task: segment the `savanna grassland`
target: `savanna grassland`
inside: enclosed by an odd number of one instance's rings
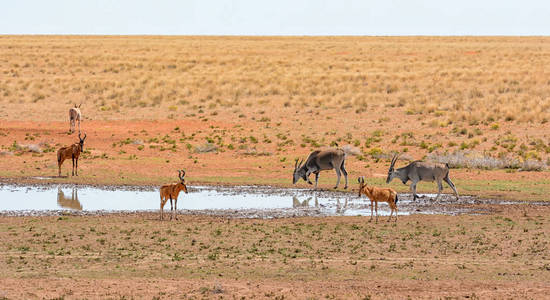
[[[209,182],[276,184],[289,185],[293,160],[323,146],[351,144],[362,152],[347,163],[352,178],[363,174],[380,184],[392,152],[403,152],[403,160],[429,158],[450,163],[462,193],[544,200],[550,181],[549,172],[517,172],[521,170],[546,170],[549,156],[550,82],[547,66],[550,61],[549,38],[534,37],[216,37],[1,36],[0,41],[0,143],[1,151],[0,176],[23,179],[32,176],[56,176],[55,150],[60,146],[75,142],[76,136],[68,134],[68,110],[74,103],[82,103],[83,120],[82,127],[89,137],[85,146],[81,177],[61,180],[72,182],[138,184],[165,182],[180,167],[187,169],[190,180]],[[334,179],[325,175],[320,178],[325,184]],[[407,188],[396,183],[395,187],[403,191]]]
[[[187,184],[252,184],[290,186],[294,160],[322,147],[351,144],[359,152],[345,161],[354,193],[357,176],[366,176],[368,182],[383,186],[390,158],[396,152],[402,153],[398,167],[415,158],[449,162],[451,175],[459,193],[521,201],[547,201],[550,190],[550,37],[250,37],[0,36],[0,182],[32,182],[125,185],[157,185],[176,180],[177,169],[186,169]],[[203,298],[240,296],[262,298],[460,298],[542,298],[548,295],[550,276],[548,224],[548,206],[486,204],[487,214],[458,216],[426,215],[400,216],[399,223],[368,223],[361,217],[300,218],[265,220],[246,220],[184,215],[178,222],[159,222],[156,214],[141,213],[92,216],[31,217],[0,217],[0,298],[176,298],[185,296]],[[68,109],[82,102],[82,129],[88,135],[79,164],[79,177],[57,177],[56,150],[77,140],[76,134],[69,134]],[[320,178],[321,188],[331,188],[335,181],[334,172],[322,172]],[[436,184],[419,184],[419,192],[434,192]],[[395,180],[391,185],[401,193],[408,188]],[[71,162],[66,160],[61,173],[68,175]]]

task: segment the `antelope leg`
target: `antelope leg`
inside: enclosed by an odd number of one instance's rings
[[[174,214],[175,220],[178,220],[177,215],[177,211],[176,213],[177,209],[177,198],[175,198],[174,201]]]
[[[456,200],[458,200],[459,196],[457,191],[453,183],[448,176],[445,179],[444,177],[445,182],[449,185],[454,192],[455,194]]]
[[[161,195],[160,206],[160,220],[164,219],[163,218],[163,199]]]
[[[315,189],[317,189],[319,176],[319,172],[314,173],[315,175]]]
[[[371,206],[370,204],[371,208],[371,219],[370,217],[369,222],[371,222],[373,217],[373,202],[371,198]]]
[[[347,175],[348,175],[347,171],[345,169],[345,161],[343,161],[341,165],[341,170],[345,178],[345,185],[344,189],[347,189],[348,185],[348,179]]]
[[[333,188],[335,189],[337,188],[340,182],[341,174],[340,170],[339,168],[335,168],[335,169],[337,176],[337,182],[335,187]]]
[[[413,182],[410,187],[413,193],[413,201],[415,201],[418,197],[416,193],[416,186],[417,182]]]
[[[376,219],[376,224],[378,221],[378,214],[377,209],[378,205],[378,201],[375,201],[375,205]]]
[[[171,208],[170,220],[172,220],[173,216],[173,207],[172,196],[170,196],[170,200]]]
[[[439,179],[437,182],[438,188],[438,193],[435,199],[437,201],[439,198],[441,194],[441,193],[443,186],[442,188],[442,183]]]

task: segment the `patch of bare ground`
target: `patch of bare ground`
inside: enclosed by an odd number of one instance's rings
[[[231,219],[203,216],[181,216],[179,221],[158,221],[158,214],[145,213],[97,216],[25,217],[0,217],[0,280],[3,296],[10,298],[42,298],[65,297],[72,298],[133,297],[215,297],[219,296],[272,297],[282,296],[294,298],[313,297],[389,298],[476,297],[485,298],[520,297],[535,298],[544,297],[550,280],[550,259],[548,255],[548,237],[549,208],[545,206],[504,207],[495,214],[454,216],[426,215],[401,216],[398,223],[368,223],[365,217],[294,218],[265,220],[257,219]]]
[[[67,135],[64,122],[40,122],[0,121],[0,141],[0,146],[8,151],[13,151],[11,155],[0,155],[0,177],[4,182],[35,183],[121,185],[158,185],[177,180],[177,169],[186,169],[188,184],[224,184],[237,185],[241,184],[291,186],[293,159],[299,157],[305,158],[312,148],[299,146],[279,149],[271,143],[262,144],[257,134],[251,143],[251,135],[233,127],[236,123],[226,122],[212,123],[211,128],[198,120],[171,120],[163,121],[145,120],[123,121],[86,121],[86,131],[88,135],[79,163],[79,176],[70,176],[71,162],[66,160],[62,168],[62,177],[57,177],[56,152],[58,148],[79,141],[75,135]],[[550,172],[522,172],[510,170],[451,169],[451,177],[460,193],[495,198],[545,201],[550,190]],[[369,156],[350,156],[346,162],[351,188],[356,189],[356,178],[364,175],[370,184],[384,185],[390,156],[380,159]],[[227,145],[224,141],[217,152],[197,153],[194,145],[203,145],[206,140],[215,138],[221,129],[229,138]],[[334,185],[336,177],[331,170],[320,175],[320,188],[327,188]],[[239,151],[240,145],[261,149],[272,155],[249,155]],[[422,193],[436,192],[436,184],[422,182],[417,189]],[[38,153],[18,149],[14,145],[34,143],[41,149]],[[390,185],[401,193],[407,191],[409,187],[395,181]],[[405,165],[407,161],[398,161],[397,167]],[[229,147],[232,135],[237,141]],[[450,190],[445,186],[445,192]],[[300,182],[299,187],[305,184]]]

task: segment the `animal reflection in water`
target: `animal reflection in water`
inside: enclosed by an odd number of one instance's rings
[[[305,208],[309,207],[309,202],[311,201],[312,197],[309,197],[308,199],[301,201],[295,196],[293,196],[293,208]],[[318,204],[317,196],[315,196],[314,199],[314,207],[317,208],[319,207],[319,202]]]
[[[58,205],[64,208],[67,208],[75,210],[81,210],[83,209],[78,199],[78,196],[77,189],[73,187],[72,192],[72,196],[67,198],[59,186],[58,188],[57,201]]]
[[[313,197],[310,197],[302,201],[301,201],[295,196],[293,196],[293,208],[307,208],[309,207],[309,203],[312,199],[313,198],[314,200],[314,205],[313,207],[318,209],[320,206],[317,198],[317,194]],[[340,199],[337,199],[336,208],[336,214],[344,214],[349,207],[348,204],[348,199],[345,199],[344,203],[340,203]]]
[[[336,211],[336,215],[337,214],[343,215],[346,211],[348,208],[348,200],[346,197],[344,204],[341,203],[339,199],[337,199]]]

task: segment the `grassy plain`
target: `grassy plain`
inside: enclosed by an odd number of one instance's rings
[[[353,189],[357,176],[366,176],[368,181],[382,186],[392,152],[403,152],[399,167],[411,159],[453,157],[451,175],[460,193],[515,200],[549,201],[550,116],[550,37],[204,37],[0,36],[0,177],[1,181],[131,185],[158,185],[176,180],[176,169],[186,169],[189,184],[257,184],[290,186],[294,158],[305,158],[311,150],[332,145],[352,145],[362,152],[346,161]],[[233,220],[187,216],[180,222],[158,222],[152,214],[81,217],[0,217],[0,297],[21,298],[87,297],[91,298],[144,296],[173,298],[188,293],[196,298],[232,295],[271,297],[286,295],[297,297],[440,297],[544,297],[548,287],[548,208],[512,206],[493,208],[493,214],[478,216],[405,216],[397,225],[369,224],[355,217],[272,220]],[[89,135],[79,164],[80,176],[57,178],[56,148],[76,142],[76,135],[69,135],[68,108],[82,102],[82,130]],[[335,183],[334,173],[321,173],[321,186],[326,189]],[[421,184],[420,192],[434,192],[436,184]],[[391,186],[402,192],[408,187],[394,181]],[[62,169],[65,176],[71,168],[69,160]]]
[[[548,71],[550,43],[545,37],[255,37],[204,37],[0,36],[0,137],[2,177],[55,176],[55,150],[60,146],[74,142],[77,137],[68,135],[68,107],[82,102],[83,117],[82,128],[89,136],[81,165],[83,178],[68,178],[63,181],[132,184],[157,184],[171,178],[175,169],[186,168],[190,179],[206,182],[288,184],[294,158],[306,156],[311,150],[333,144],[350,144],[360,149],[362,155],[347,160],[352,176],[383,177],[392,152],[403,152],[404,160],[458,153],[466,155],[453,162],[452,176],[463,182],[463,191],[480,194],[493,187],[500,197],[509,197],[499,187],[499,181],[510,181],[522,191],[522,186],[550,180],[549,172],[518,172],[519,169],[546,169],[549,156],[550,81]],[[548,189],[543,190],[525,194],[525,198],[542,200]],[[39,145],[43,153],[29,153],[25,145]],[[475,188],[477,179],[484,179],[489,188]],[[323,183],[334,180],[334,175],[322,174]],[[507,167],[500,171],[486,171],[493,166]]]

